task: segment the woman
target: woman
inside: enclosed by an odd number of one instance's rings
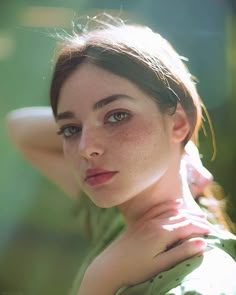
[[[236,294],[236,287],[233,277],[236,272],[235,253],[235,237],[225,230],[209,227],[192,195],[188,185],[189,170],[189,162],[184,154],[184,147],[191,140],[197,141],[197,133],[201,123],[201,101],[189,72],[169,43],[159,35],[144,27],[120,24],[115,26],[111,25],[85,33],[67,40],[59,55],[52,78],[50,95],[52,111],[62,139],[64,159],[61,154],[60,143],[55,137],[51,137],[54,127],[50,114],[46,109],[44,123],[33,114],[28,121],[10,114],[8,118],[10,132],[16,143],[29,160],[70,194],[77,195],[79,187],[88,197],[82,196],[80,200],[81,206],[86,212],[87,222],[92,238],[91,247],[73,287],[72,294]],[[51,144],[39,139],[33,144],[33,135],[24,129],[24,123],[31,120],[31,126],[39,126],[46,132],[45,136]],[[215,260],[226,267],[223,272],[215,264]],[[218,269],[212,277],[213,266]],[[92,205],[88,196],[96,206]],[[46,130],[47,125],[52,127]]]

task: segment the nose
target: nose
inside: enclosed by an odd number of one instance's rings
[[[101,156],[104,152],[104,140],[99,132],[95,130],[87,129],[84,128],[81,135],[78,147],[79,152],[81,156],[87,159],[92,159]]]

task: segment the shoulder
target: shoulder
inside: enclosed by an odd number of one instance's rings
[[[224,294],[231,295],[236,294],[236,284],[235,279],[236,267],[236,263],[234,259],[230,254],[219,248],[215,247],[209,248],[210,249],[203,254],[190,259],[179,265],[178,270],[179,274],[175,273],[172,279],[173,279],[179,282],[177,286],[173,286],[169,289],[170,286],[166,288],[162,294],[189,294],[216,295],[220,295]],[[189,268],[189,271],[186,269]]]
[[[209,246],[207,251],[200,255],[198,255],[186,260],[167,271],[161,273],[152,279],[143,283],[126,289],[126,291],[117,294],[128,295],[134,294],[137,295],[151,294],[160,295],[172,295],[176,294],[181,295],[195,295],[199,294],[204,295],[236,295],[236,282],[235,278],[236,268],[236,236],[224,232],[218,235],[209,235],[205,236]]]

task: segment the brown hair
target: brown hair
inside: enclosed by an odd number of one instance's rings
[[[185,140],[185,144],[191,137],[195,137],[201,124],[201,102],[194,83],[190,74],[187,68],[180,58],[180,57],[168,42],[158,34],[146,27],[122,24],[119,26],[112,26],[102,29],[97,29],[82,35],[73,37],[66,41],[56,63],[52,79],[50,93],[51,105],[55,116],[57,113],[57,108],[60,90],[64,82],[79,65],[83,63],[92,63],[100,67],[113,73],[128,79],[153,98],[156,102],[160,110],[164,112],[168,111],[174,113],[178,102],[180,103],[187,115],[190,125],[190,132]]]

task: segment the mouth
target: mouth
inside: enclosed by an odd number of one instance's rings
[[[85,182],[88,184],[92,186],[93,186],[105,183],[114,177],[118,172],[116,171],[110,172],[112,171],[106,171],[108,172],[103,172],[91,174],[87,176],[86,175]]]

